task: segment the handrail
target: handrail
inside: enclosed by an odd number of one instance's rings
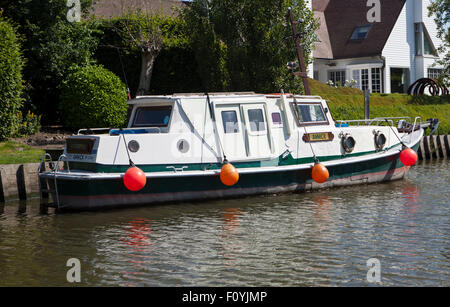
[[[82,128],[84,129],[79,129],[77,133],[77,135],[79,135],[82,133],[80,132],[96,131],[111,130],[111,128]]]
[[[67,159],[67,156],[64,154],[62,154],[58,159],[57,163],[55,167],[55,171],[53,172],[56,172],[60,170],[59,165],[60,161],[63,161],[63,159]],[[67,163],[67,171],[70,173],[69,163]],[[69,161],[65,161],[63,162],[67,162]]]
[[[41,159],[40,165],[39,165],[38,169],[38,173],[41,173],[41,171],[43,163],[48,162],[44,159],[48,156],[50,158],[49,162],[52,162],[52,158],[50,154],[48,153],[44,153]]]
[[[161,134],[161,127],[133,127],[131,128],[124,128],[121,130],[118,128],[116,128],[110,129],[110,135],[113,132],[119,132],[119,135],[121,131],[125,131],[142,130],[156,130],[157,133]]]
[[[403,117],[380,117],[372,119],[368,119],[348,120],[335,120],[335,122],[339,124],[347,123],[357,123],[357,124],[359,127],[360,123],[363,123],[368,126],[373,125],[374,122],[376,122],[378,126],[379,124],[379,122],[382,121],[390,121],[392,126],[394,124],[394,120],[408,119],[411,120],[411,118],[407,116]]]

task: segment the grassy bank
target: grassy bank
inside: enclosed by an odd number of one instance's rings
[[[4,142],[0,142],[0,164],[10,164],[33,163],[41,162],[40,161],[44,152],[43,150],[33,148],[24,144],[12,141],[8,141]]]
[[[416,116],[421,116],[422,120],[430,118],[438,118],[440,122],[438,134],[450,134],[450,96],[438,97],[433,97],[427,96],[419,97],[409,96],[405,94],[371,94],[370,112],[371,118],[380,117],[394,117],[409,116],[413,121]],[[336,120],[341,120],[360,119],[364,118],[364,97],[363,92],[357,89],[347,88],[335,88],[319,82],[315,80],[310,80],[312,92],[313,95],[319,95],[329,101],[329,106],[333,115]]]

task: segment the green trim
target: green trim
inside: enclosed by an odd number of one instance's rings
[[[222,184],[218,175],[209,175],[193,177],[171,177],[151,178],[144,189],[139,192],[139,194],[149,194],[191,192],[196,192],[215,191],[228,189],[263,188],[268,188],[280,186],[293,186],[300,187],[306,184],[312,183],[311,168],[298,170],[281,170],[274,172],[266,172],[246,174],[241,174],[238,183],[232,187],[227,187]],[[347,164],[341,164],[328,167],[330,175],[329,181],[363,175],[370,177],[370,174],[386,172],[386,178],[382,180],[390,180],[389,173],[404,166],[399,159],[400,153],[390,156],[372,159],[367,161],[358,161]],[[120,195],[136,195],[136,193],[127,190],[119,177],[114,179],[109,179],[90,181],[84,181],[65,179],[58,180],[58,191],[63,195],[83,196]]]
[[[315,162],[313,157],[294,159],[290,153],[283,158],[284,154],[275,159],[264,161],[238,162],[233,162],[233,165],[237,168],[257,168],[271,166],[286,166],[304,164],[309,164]],[[213,170],[217,170],[221,169],[222,165],[221,163],[199,163],[189,164],[186,163],[182,164],[171,164],[149,165],[137,165],[145,172],[162,172],[173,171],[167,168],[168,166],[178,168],[186,166],[185,171]],[[124,173],[130,167],[127,165],[109,165],[97,163],[83,162],[69,162],[70,170],[78,170],[89,171],[99,173]],[[346,158],[363,156],[378,152],[376,150],[364,152],[344,155],[322,156],[318,157],[319,161],[324,162],[338,160],[342,160]],[[398,143],[384,150],[385,151],[389,150],[401,144]]]

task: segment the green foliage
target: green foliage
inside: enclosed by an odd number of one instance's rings
[[[69,74],[63,84],[60,108],[65,127],[76,128],[115,127],[122,127],[126,124],[127,109],[128,107],[126,102],[127,98],[126,90],[125,86],[118,77],[108,70],[99,65],[90,65],[82,67],[76,67],[72,68],[73,72]]]
[[[84,65],[92,63],[91,56],[96,47],[96,42],[94,38],[96,24],[90,22],[70,23],[67,19],[67,13],[70,9],[67,5],[67,0],[48,0],[44,1],[30,0],[0,0],[0,6],[4,11],[4,15],[11,19],[18,27],[20,34],[25,38],[23,44],[24,56],[27,60],[27,64],[23,71],[26,91],[26,108],[44,115],[43,121],[53,123],[58,120],[57,115],[57,105],[60,92],[60,84],[65,77],[71,65]],[[85,17],[91,5],[92,0],[80,0]]]
[[[38,116],[33,113],[29,110],[25,116],[23,116],[21,111],[17,115],[17,130],[14,136],[17,137],[22,137],[35,134],[39,132],[41,128],[41,122],[40,124],[41,116],[41,115]]]
[[[437,62],[444,67],[443,72],[439,79],[444,84],[448,87],[450,87],[450,33],[449,29],[450,17],[450,0],[434,0],[430,5],[428,9],[429,16],[433,15],[437,26],[438,32],[438,36],[444,43],[441,47],[440,45],[438,52],[442,55],[442,59]]]
[[[302,44],[307,64],[311,59],[311,48],[318,22],[314,18],[312,13],[306,6],[305,1],[298,1],[288,0],[274,1],[256,0],[252,1],[238,0],[213,0],[209,1],[195,0],[183,10],[182,15],[186,23],[187,35],[190,39],[196,57],[199,73],[202,78],[204,87],[208,90],[215,90],[272,92],[282,90],[294,92],[301,92],[302,88],[300,79],[293,76],[286,66],[288,62],[296,60],[296,50],[292,36],[292,32],[288,16],[288,7],[292,7],[296,19],[302,18],[304,22],[298,25],[298,29],[302,36]]]
[[[0,15],[0,140],[3,140],[14,134],[17,123],[17,119],[16,115],[23,103],[21,96],[23,90],[22,69],[24,65],[24,60],[22,54],[20,40],[14,27]]]
[[[185,23],[180,17],[156,16],[155,19],[159,20],[159,27],[161,31],[163,39],[163,44],[162,49],[155,61],[152,77],[151,88],[150,94],[171,94],[175,92],[183,92],[200,91],[204,90],[197,72],[197,67],[196,63],[193,59],[195,56],[187,38],[184,34]],[[139,84],[141,52],[127,41],[123,39],[119,33],[125,23],[122,16],[118,18],[99,20],[99,44],[95,56],[96,61],[120,77],[123,81],[128,83],[132,96],[136,96],[136,90]]]

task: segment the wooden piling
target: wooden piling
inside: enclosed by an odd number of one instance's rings
[[[422,138],[419,143],[418,154],[418,159],[421,160],[425,160],[424,151],[424,145],[423,138]]]
[[[436,138],[436,144],[438,148],[437,149],[437,154],[439,158],[446,158],[446,155],[445,148],[442,143],[443,139],[443,137],[442,135],[438,135]]]
[[[450,139],[450,135],[446,135],[445,137],[444,135],[444,141],[446,156],[449,157],[450,155],[450,145],[449,147]]]
[[[27,198],[26,188],[25,181],[24,166],[22,165],[21,164],[17,170],[16,175],[17,185],[19,200],[26,200]]]
[[[431,158],[430,152],[429,139],[428,137],[424,137],[423,139],[424,149],[424,159],[426,160],[430,160]]]
[[[3,188],[2,173],[2,169],[0,169],[0,204],[5,203],[5,194]]]

